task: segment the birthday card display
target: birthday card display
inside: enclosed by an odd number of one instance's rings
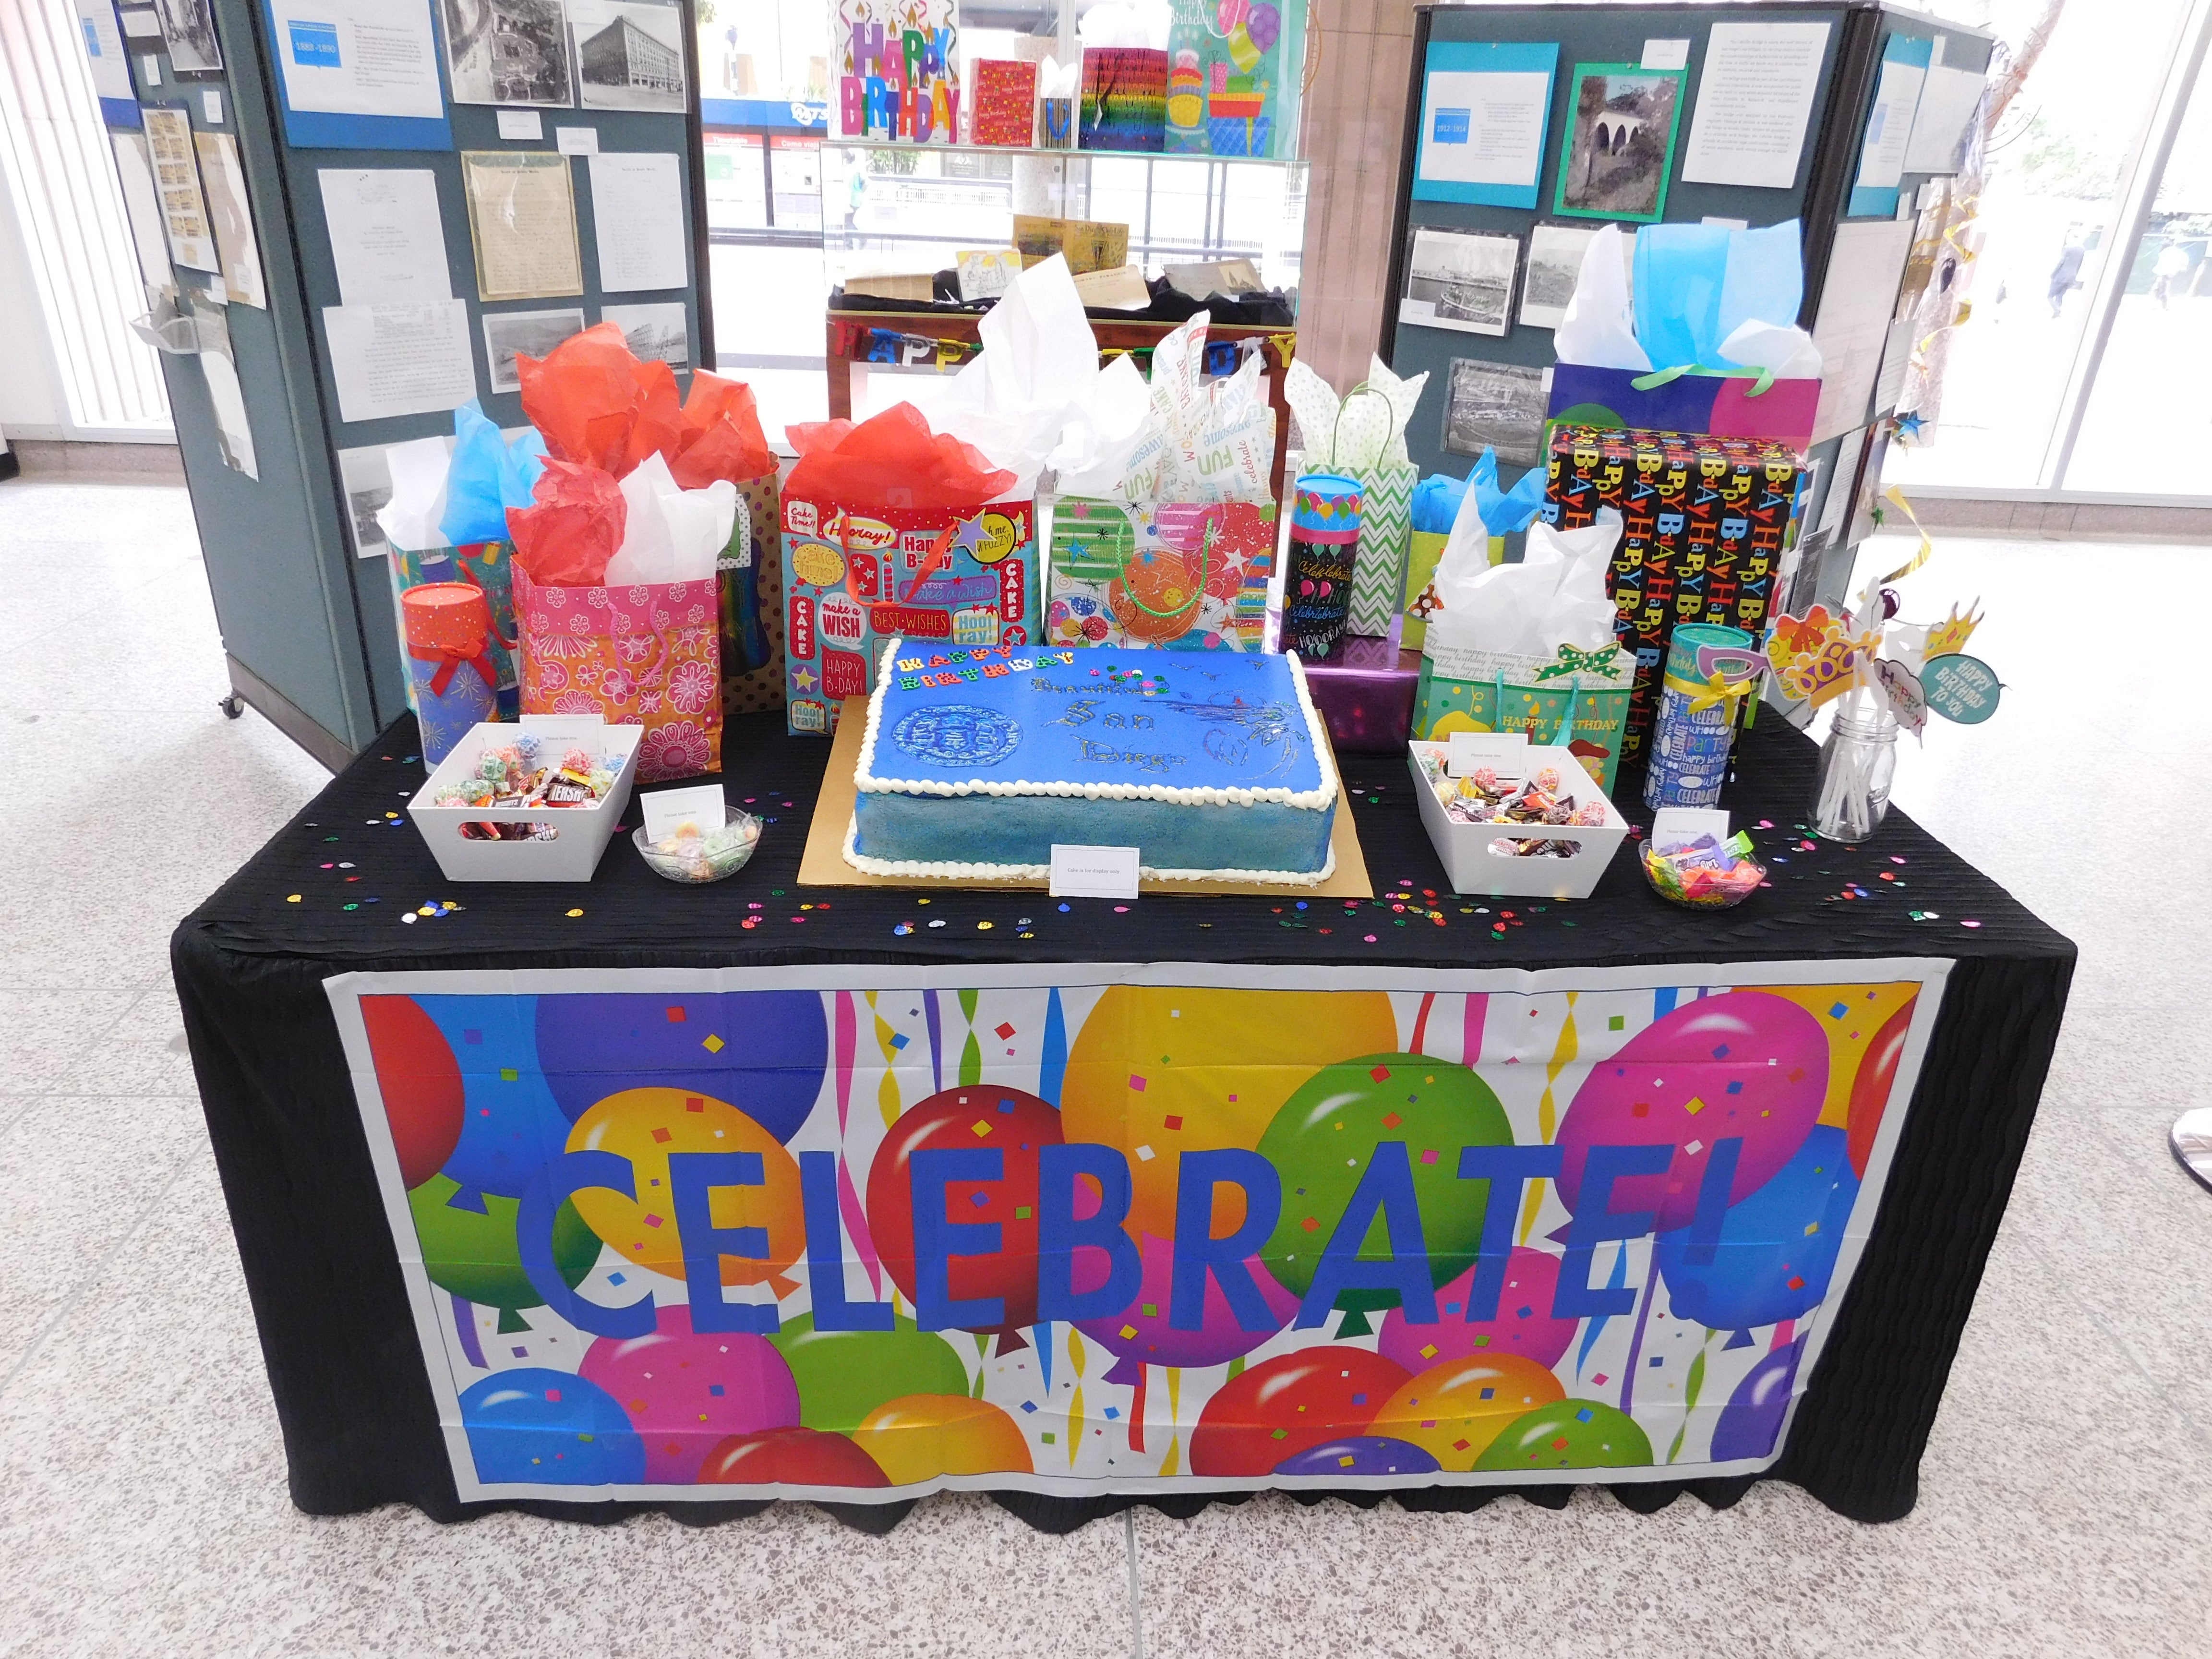
[[[957,0],[836,0],[835,23],[839,64],[839,132],[845,137],[949,144],[957,141],[962,99]]]
[[[1295,62],[1285,74],[1304,31],[1304,7],[1299,0],[1179,0],[1170,38],[1164,149],[1171,153],[1266,158],[1276,155],[1276,139],[1289,120],[1279,88],[1296,79]]]

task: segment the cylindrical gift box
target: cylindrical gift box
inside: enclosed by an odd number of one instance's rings
[[[492,635],[491,606],[483,591],[470,582],[442,582],[413,587],[400,596],[409,669],[414,693],[425,763],[434,768],[477,723],[497,720],[497,670],[487,649]]]
[[[1646,806],[1705,808],[1717,805],[1726,775],[1739,704],[1752,682],[1740,674],[1730,678],[1729,690],[1716,696],[1709,676],[1699,673],[1700,652],[1748,653],[1754,648],[1752,636],[1744,630],[1719,625],[1690,624],[1677,627],[1672,635],[1650,750],[1644,797]]]
[[[1303,474],[1295,483],[1283,620],[1283,645],[1314,659],[1325,655],[1346,631],[1363,511],[1364,489],[1358,480],[1337,474]]]

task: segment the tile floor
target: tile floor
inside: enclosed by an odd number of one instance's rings
[[[2082,943],[2081,972],[2041,1116],[1929,1451],[1915,1514],[1886,1528],[1845,1522],[1788,1486],[1764,1486],[1726,1514],[1687,1500],[1644,1518],[1592,1492],[1553,1513],[1508,1499],[1468,1517],[1264,1499],[1178,1522],[1149,1511],[1050,1539],[972,1497],[930,1500],[886,1539],[866,1539],[802,1506],[705,1531],[654,1518],[605,1530],[510,1516],[443,1528],[406,1510],[318,1521],[289,1507],[283,1452],[167,975],[172,925],[319,786],[321,772],[256,715],[225,721],[217,635],[181,490],[32,482],[0,487],[0,580],[14,623],[0,719],[13,790],[0,812],[0,1654],[315,1656],[593,1654],[1171,1656],[1591,1654],[2185,1655],[2212,1652],[2212,1206],[2165,1152],[2166,1121],[2203,1094],[2193,1065],[2211,979],[2212,844],[2187,835],[2212,809],[2203,754],[2212,720],[2186,647],[2118,673],[2069,667],[2051,647],[2081,610],[2191,604],[2204,549],[1949,540],[1915,586],[1937,600],[1981,593],[1991,617],[1976,647],[2009,678],[2003,711],[1984,729],[1941,728],[1901,763],[1900,801]],[[115,803],[157,794],[161,855],[131,843]],[[82,642],[95,625],[118,648],[89,673]]]

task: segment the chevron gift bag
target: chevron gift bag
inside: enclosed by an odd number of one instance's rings
[[[1351,634],[1378,637],[1388,635],[1392,623],[1402,609],[1411,550],[1411,503],[1419,475],[1417,467],[1380,465],[1348,471],[1363,486],[1363,510],[1347,629]]]

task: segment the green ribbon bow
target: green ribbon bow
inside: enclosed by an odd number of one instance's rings
[[[1550,678],[1585,672],[1608,678],[1613,676],[1613,663],[1620,648],[1617,644],[1587,651],[1563,644],[1558,647],[1558,660],[1539,670],[1534,678],[1540,684]]]
[[[1669,383],[1687,374],[1715,378],[1744,378],[1754,380],[1756,383],[1745,395],[1756,398],[1766,392],[1775,381],[1776,376],[1772,368],[1723,368],[1696,364],[1682,364],[1653,371],[1634,378],[1630,384],[1638,391],[1648,391]]]

